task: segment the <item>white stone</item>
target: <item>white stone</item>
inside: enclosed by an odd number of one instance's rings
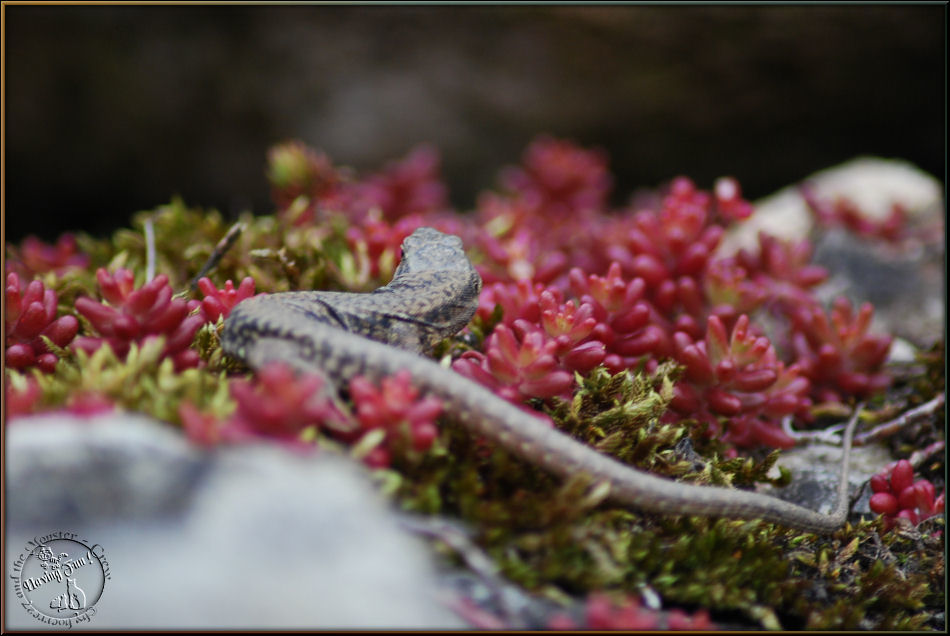
[[[420,540],[398,527],[393,509],[373,488],[364,470],[351,460],[325,452],[299,454],[272,444],[246,445],[203,453],[191,448],[171,426],[140,416],[121,414],[89,419],[60,415],[20,418],[7,428],[8,480],[6,559],[11,564],[30,539],[58,530],[72,532],[101,545],[112,570],[91,622],[74,625],[73,629],[459,629],[465,624],[439,601],[441,591],[432,555]],[[20,607],[7,571],[6,624],[10,629],[49,630]],[[196,463],[201,466],[185,479],[162,472]],[[100,517],[90,514],[69,514],[72,508],[89,508]],[[36,498],[56,505],[34,506]]]

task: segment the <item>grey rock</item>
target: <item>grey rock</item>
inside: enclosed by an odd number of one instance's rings
[[[431,556],[418,540],[397,527],[395,516],[356,464],[329,453],[298,454],[273,445],[251,445],[208,452],[195,451],[167,426],[140,416],[115,415],[91,421],[61,416],[16,419],[8,429],[7,563],[12,563],[30,539],[56,530],[70,531],[102,546],[111,570],[93,620],[73,627],[98,629],[265,628],[383,628],[446,629],[465,625],[438,601],[438,585]],[[7,575],[7,626],[13,629],[41,629],[47,627],[22,611]]]
[[[942,235],[935,243],[911,246],[907,249],[862,239],[851,233],[840,230],[830,230],[818,233],[815,242],[814,262],[826,268],[830,278],[817,289],[818,297],[828,304],[836,296],[847,296],[855,306],[865,301],[873,303],[875,312],[872,329],[897,335],[921,346],[929,346],[942,337],[945,321],[945,300],[942,293],[945,271]]]
[[[108,415],[91,420],[63,414],[47,414],[26,418],[16,418],[7,428],[7,527],[31,529],[51,520],[70,525],[100,522],[144,520],[179,515],[188,505],[209,464],[183,437],[168,426],[158,425],[146,417],[134,414]]]
[[[797,447],[783,452],[778,463],[793,475],[793,480],[788,486],[781,488],[763,488],[769,494],[825,514],[831,513],[835,505],[841,454],[841,447],[817,443]],[[870,513],[867,503],[870,495],[865,483],[891,460],[886,448],[877,444],[853,448],[849,465],[849,495],[852,499],[857,496],[851,511],[861,513]]]

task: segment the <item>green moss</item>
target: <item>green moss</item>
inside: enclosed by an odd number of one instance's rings
[[[125,359],[119,359],[107,344],[88,356],[84,351],[76,351],[70,359],[59,361],[54,374],[32,373],[42,390],[41,405],[47,408],[66,406],[74,396],[95,395],[107,398],[120,407],[130,411],[145,413],[163,421],[179,423],[178,407],[185,400],[204,410],[224,418],[233,410],[234,405],[229,395],[227,378],[223,372],[215,372],[205,368],[188,369],[175,373],[171,359],[161,360],[163,338],[157,338],[139,347],[133,344]],[[15,371],[7,370],[11,377],[18,375]]]
[[[396,492],[405,509],[458,516],[477,529],[478,544],[494,559],[505,576],[528,589],[552,597],[608,589],[637,593],[648,586],[671,604],[706,607],[715,612],[739,612],[766,629],[915,629],[927,625],[943,592],[933,589],[937,574],[942,578],[942,539],[932,539],[928,549],[907,553],[908,562],[885,564],[874,558],[875,545],[892,546],[898,555],[910,548],[909,539],[896,532],[884,534],[878,522],[865,522],[842,529],[830,537],[822,537],[763,522],[699,518],[666,518],[615,507],[581,477],[562,483],[517,458],[468,435],[447,421],[440,441],[450,452],[412,467],[399,467],[405,476]],[[701,483],[746,484],[770,480],[765,475],[779,456],[775,451],[759,462],[744,458],[725,460],[708,457],[701,472],[677,455],[676,443],[689,433],[689,423],[659,424],[667,398],[664,387],[675,369],[667,367],[654,374],[610,374],[601,368],[579,380],[580,387],[573,402],[554,405],[548,410],[563,429],[637,466],[672,476],[683,475]]]
[[[220,241],[236,222],[245,228],[208,275],[219,286],[228,279],[238,282],[246,276],[254,278],[258,291],[277,292],[295,289],[337,289],[368,290],[380,285],[380,279],[368,275],[368,269],[352,254],[345,236],[347,225],[343,217],[331,216],[324,223],[295,227],[272,215],[255,216],[245,212],[233,221],[226,221],[218,211],[187,207],[181,199],[175,199],[168,204],[134,215],[131,229],[119,229],[108,242],[81,237],[81,247],[93,255],[92,282],[96,266],[130,268],[143,278],[147,256],[146,222],[151,220],[154,236],[156,270],[169,276],[173,287],[182,291],[209,259]],[[379,278],[389,275],[392,270],[381,272]]]

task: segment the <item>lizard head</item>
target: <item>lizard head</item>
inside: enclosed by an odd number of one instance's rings
[[[427,227],[420,227],[404,240],[401,247],[402,253],[402,258],[395,275],[406,274],[417,274],[434,271],[463,271],[474,270],[472,265],[465,253],[461,239],[457,236],[443,233],[433,228]]]

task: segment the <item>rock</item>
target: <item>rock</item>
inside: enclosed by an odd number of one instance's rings
[[[59,530],[73,532],[102,546],[111,571],[91,621],[73,626],[98,629],[267,628],[388,628],[445,629],[465,627],[459,619],[437,601],[438,585],[431,556],[418,539],[398,528],[394,514],[355,464],[328,452],[295,455],[276,445],[252,445],[199,453],[167,426],[140,416],[120,414],[90,420],[60,414],[16,419],[7,431],[7,562],[11,564],[31,538]],[[7,625],[15,630],[48,628],[17,607],[11,577],[7,575]]]
[[[781,488],[762,488],[766,493],[824,514],[831,513],[835,505],[842,449],[836,446],[814,443],[784,451],[778,463],[793,475],[793,480],[788,486]],[[861,489],[873,475],[892,460],[886,448],[878,444],[852,448],[849,466],[849,481],[850,497],[860,494],[851,511],[871,514],[867,504],[870,494],[870,488]],[[776,469],[773,476],[778,476]]]
[[[7,428],[8,460],[6,464],[8,528],[20,527],[32,531],[52,521],[68,526],[121,521],[145,521],[181,515],[187,508],[209,464],[183,437],[168,426],[158,425],[147,417],[135,414],[112,414],[92,420],[61,414],[45,414],[27,418],[16,418]]]
[[[945,272],[942,230],[937,243],[897,246],[878,241],[869,241],[841,229],[833,229],[819,233],[815,240],[814,262],[826,268],[829,273],[829,279],[815,290],[818,298],[828,305],[836,296],[847,296],[855,306],[863,302],[872,302],[875,312],[871,331],[885,332],[904,338],[919,346],[927,347],[942,338],[945,321],[945,300],[942,293]]]

